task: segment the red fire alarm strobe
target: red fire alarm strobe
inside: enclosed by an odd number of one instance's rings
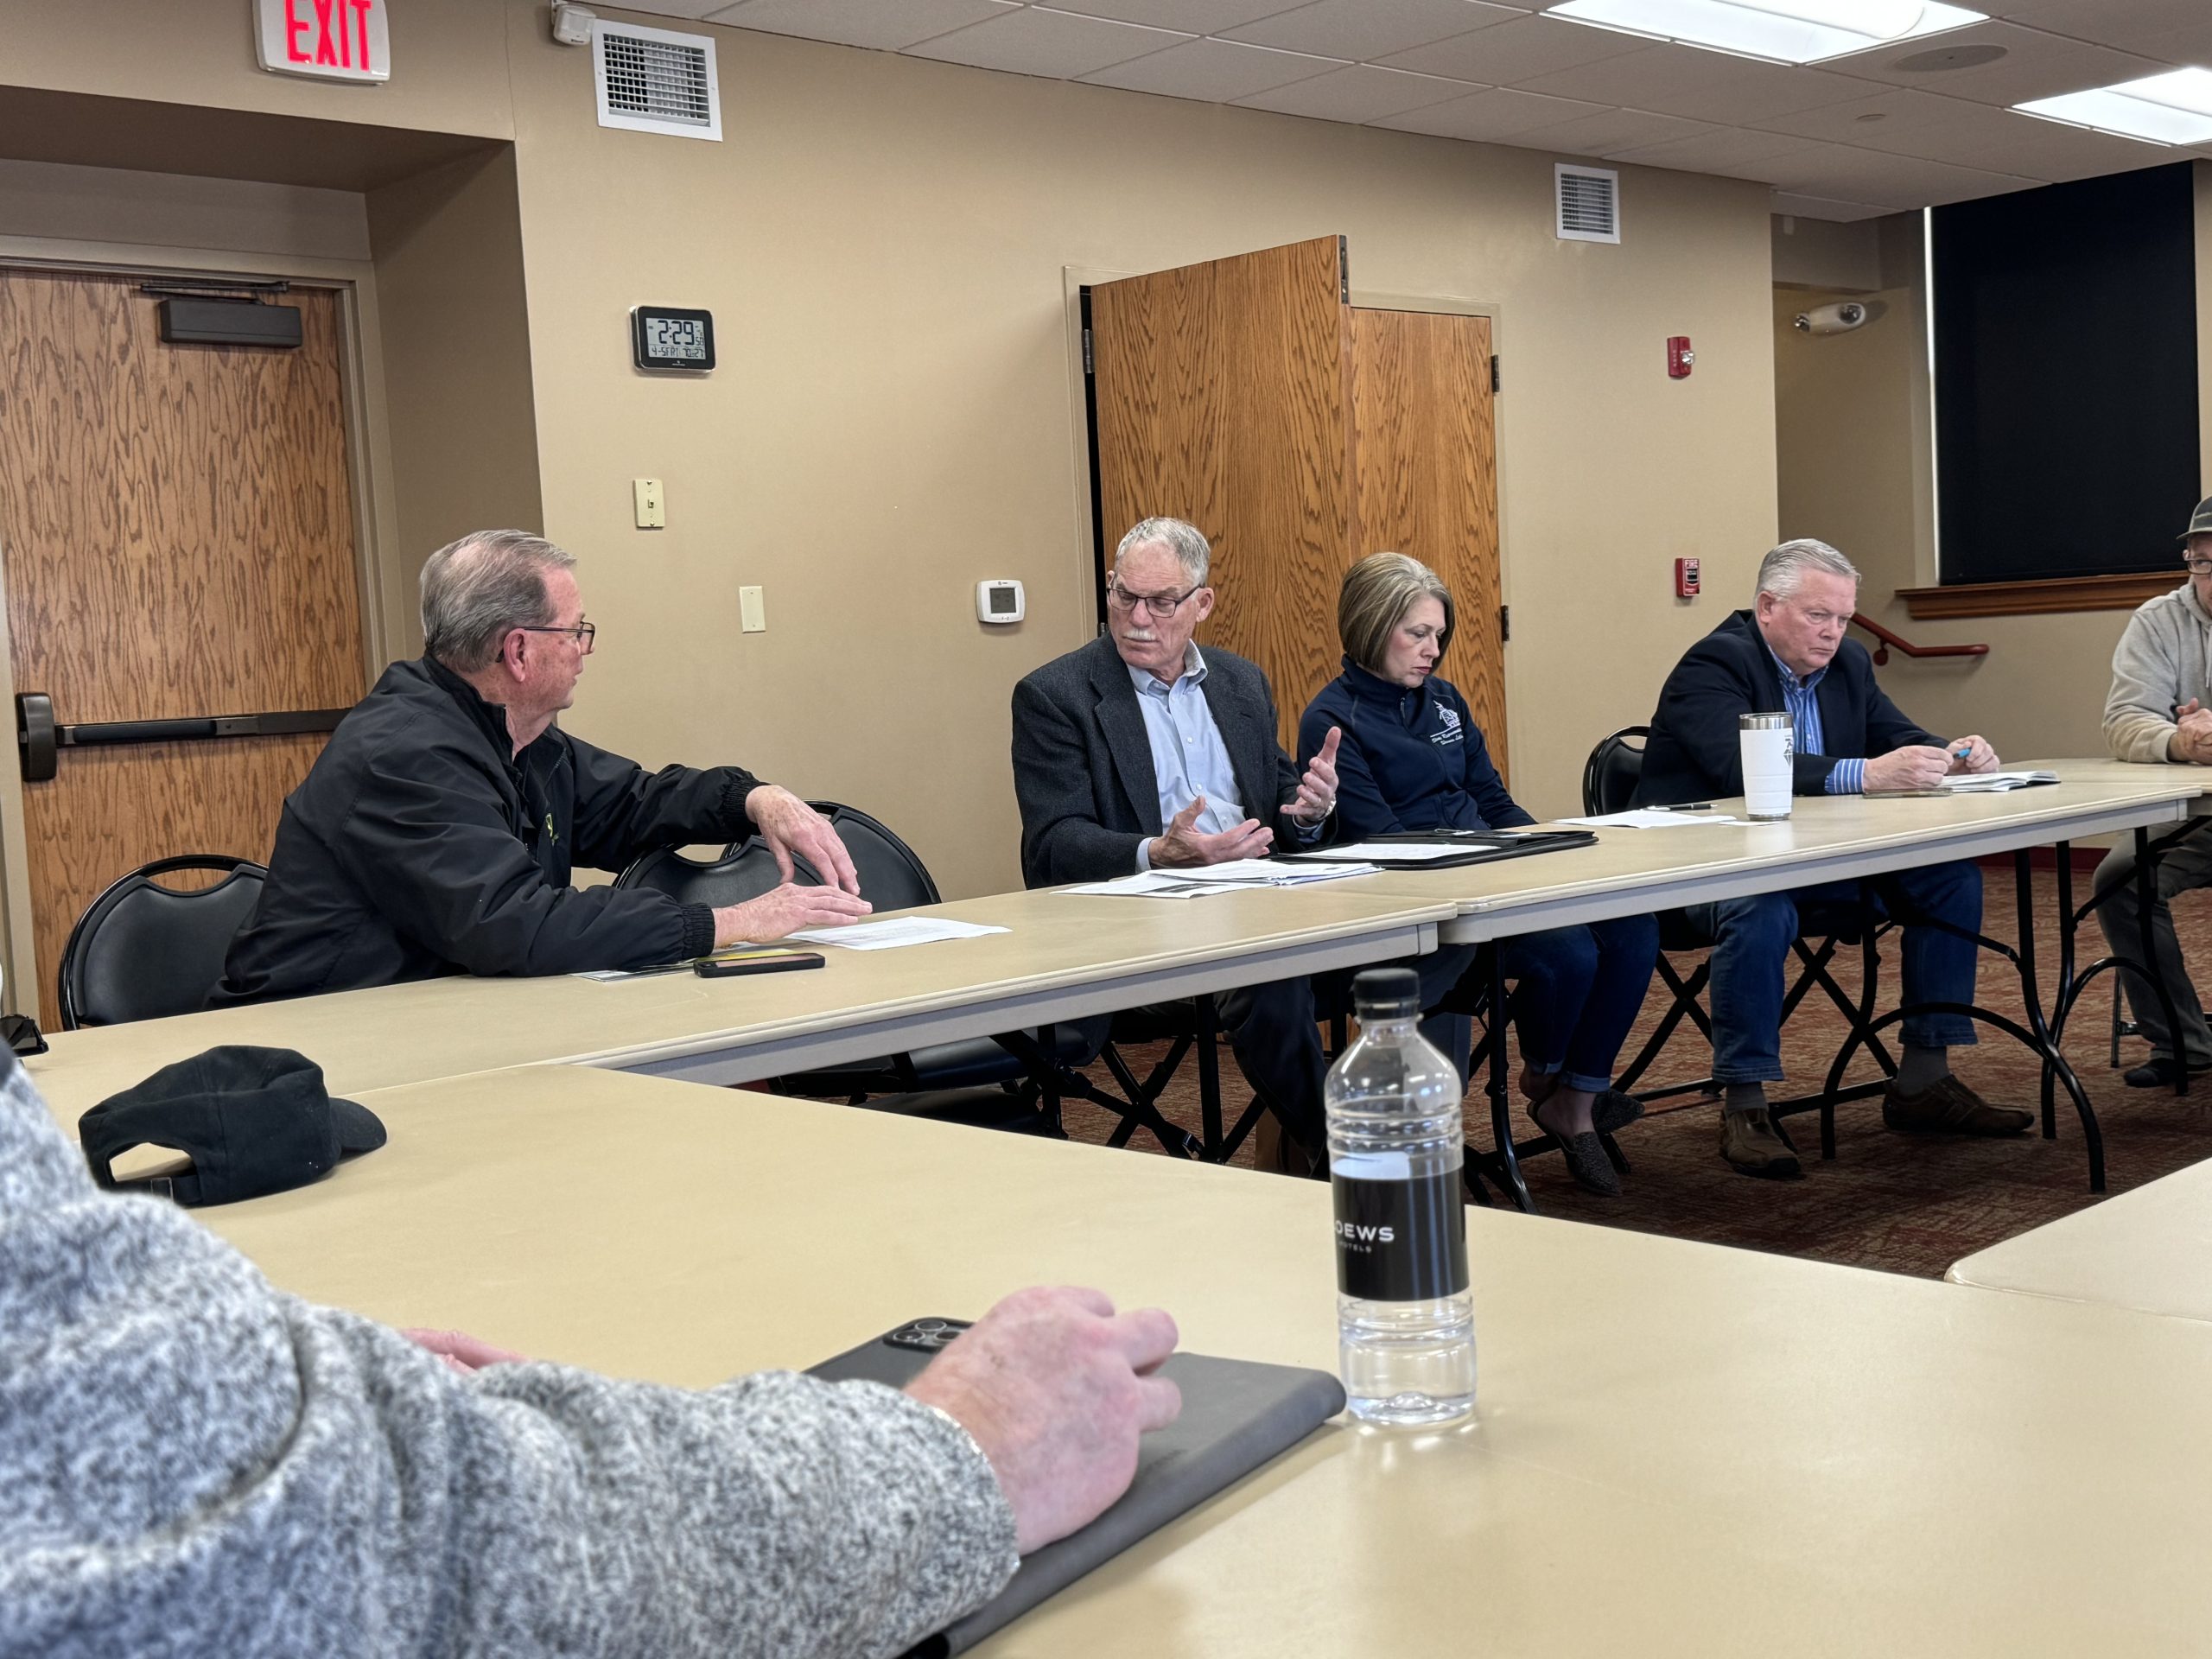
[[[1697,597],[1700,590],[1700,560],[1696,557],[1679,557],[1675,560],[1675,594],[1677,598],[1688,599]]]
[[[1669,378],[1678,379],[1689,378],[1695,360],[1689,336],[1671,336],[1667,340],[1667,368]]]

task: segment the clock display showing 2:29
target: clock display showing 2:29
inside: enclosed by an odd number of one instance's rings
[[[715,355],[711,313],[704,309],[640,305],[632,311],[634,362],[640,371],[705,372],[715,368]]]

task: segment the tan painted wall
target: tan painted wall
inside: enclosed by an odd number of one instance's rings
[[[1894,589],[1937,582],[1934,545],[1925,302],[1917,214],[1884,224],[1886,277],[1898,285],[1864,297],[1884,310],[1861,330],[1813,340],[1791,330],[1793,315],[1837,294],[1777,288],[1774,298],[1779,512],[1782,536],[1817,536],[1843,549],[1866,573],[1861,608],[1916,644],[1987,643],[1986,658],[1911,661],[1894,653],[1881,676],[1892,697],[1924,726],[1949,735],[1979,731],[2010,758],[2102,753],[2101,713],[2109,684],[2111,656],[2128,619],[2126,611],[1914,621]],[[2196,163],[2200,363],[2212,362],[2212,162]],[[2205,488],[2212,493],[2212,373],[2200,374]]]
[[[1006,887],[1017,880],[1006,709],[1016,677],[1083,639],[1087,569],[1064,272],[1149,270],[1332,232],[1349,234],[1356,290],[1495,304],[1505,376],[1499,419],[1506,596],[1515,613],[1507,675],[1516,789],[1541,813],[1571,810],[1583,756],[1604,732],[1646,718],[1666,668],[1729,602],[1670,600],[1670,560],[1697,553],[1716,596],[1743,587],[1776,529],[1770,229],[1762,187],[1676,173],[1624,169],[1623,246],[1561,244],[1551,235],[1551,156],[1014,77],[718,29],[726,142],[717,144],[601,130],[592,115],[588,54],[550,44],[538,0],[457,0],[413,8],[394,24],[395,82],[380,91],[308,86],[258,74],[235,0],[132,0],[97,9],[137,32],[120,54],[93,54],[89,9],[0,3],[8,79],[76,90],[513,137],[544,529],[583,556],[590,611],[606,629],[571,721],[578,731],[651,763],[736,758],[805,791],[868,804],[910,835],[950,894]],[[714,307],[723,366],[707,382],[646,380],[629,367],[625,315],[640,300]],[[1004,575],[1028,584],[1031,620],[1007,631],[974,621],[974,582]],[[629,479],[666,480],[670,529],[629,528]],[[1663,337],[1693,335],[1700,365],[1687,383],[1664,378]],[[737,632],[739,583],[766,587],[769,632]]]
[[[368,193],[366,218],[374,245],[398,526],[387,624],[395,651],[420,652],[421,636],[417,575],[429,552],[470,530],[493,525],[541,530],[543,516],[514,155],[503,146]]]

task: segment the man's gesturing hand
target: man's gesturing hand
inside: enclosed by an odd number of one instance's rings
[[[1945,745],[1946,752],[1952,757],[1950,771],[1966,773],[1983,773],[1995,771],[1999,765],[1999,757],[1993,746],[1979,734],[1954,739]],[[1959,753],[1961,749],[1967,752],[1962,759]]]
[[[1339,728],[1332,727],[1302,778],[1294,800],[1287,810],[1300,823],[1310,826],[1324,822],[1335,807],[1338,780],[1335,763],[1341,735]]]
[[[1252,818],[1220,833],[1201,833],[1193,827],[1206,802],[1200,795],[1177,814],[1163,835],[1151,842],[1149,863],[1155,868],[1202,866],[1265,855],[1272,841],[1273,831]]]
[[[789,883],[796,874],[792,855],[804,855],[824,880],[856,897],[860,891],[858,878],[849,853],[827,819],[787,790],[777,785],[760,785],[747,794],[745,810],[775,857],[783,880]]]
[[[1110,1299],[1095,1289],[1033,1287],[1008,1295],[944,1350],[905,1390],[912,1397],[945,1412],[964,1427],[987,1455],[1016,1518],[1018,1548],[1023,1554],[1071,1533],[1097,1516],[1126,1490],[1135,1471],[1140,1434],[1173,1422],[1181,1409],[1180,1393],[1172,1381],[1149,1376],[1178,1344],[1178,1328],[1166,1313],[1151,1308],[1116,1315]]]
[[[753,900],[714,910],[715,949],[740,941],[767,942],[804,929],[848,925],[868,914],[873,907],[865,900],[834,887],[798,885],[787,881]]]
[[[1925,745],[1910,745],[1867,760],[1862,776],[1863,789],[1871,791],[1937,789],[1950,769],[1952,758],[1948,750]]]

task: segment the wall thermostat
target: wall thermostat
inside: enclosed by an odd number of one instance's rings
[[[1010,579],[988,579],[978,582],[976,589],[976,612],[979,621],[988,624],[1010,624],[1022,620],[1025,614],[1025,598],[1022,582]]]
[[[704,309],[641,305],[632,309],[633,356],[636,366],[642,371],[706,372],[715,369],[715,356],[711,312]]]

